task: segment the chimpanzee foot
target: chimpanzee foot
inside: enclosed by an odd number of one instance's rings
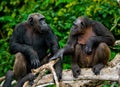
[[[75,65],[72,65],[72,68],[73,76],[76,78],[79,76],[81,71],[78,65],[77,64],[73,64]]]
[[[14,74],[13,71],[9,70],[6,74],[5,83],[4,81],[3,87],[11,87],[12,78]]]
[[[35,77],[34,76],[32,73],[30,73],[24,77],[19,81],[18,82],[16,86],[17,87],[22,87],[25,82],[28,81],[29,81],[32,86],[32,83]]]
[[[98,64],[94,66],[93,66],[92,70],[96,76],[97,75],[100,74],[100,70],[106,65],[102,64]]]

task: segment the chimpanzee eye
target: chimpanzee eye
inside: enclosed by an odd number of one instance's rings
[[[32,22],[33,20],[33,18],[31,16],[29,19],[29,22]]]
[[[40,22],[46,19],[44,18],[40,18],[39,21]]]

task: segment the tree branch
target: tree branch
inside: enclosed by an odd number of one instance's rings
[[[110,62],[108,64],[108,66],[107,66],[101,70],[100,75],[94,75],[94,74],[91,69],[92,68],[85,68],[81,69],[81,74],[78,78],[74,78],[72,74],[72,71],[70,70],[64,70],[63,72],[62,79],[61,83],[58,82],[57,77],[55,71],[53,67],[54,65],[58,60],[57,58],[57,60],[53,60],[46,64],[45,64],[42,66],[36,69],[34,69],[33,68],[32,73],[35,75],[39,73],[38,77],[34,80],[34,85],[31,87],[35,87],[37,86],[54,84],[53,78],[53,76],[57,87],[59,87],[62,85],[60,84],[65,85],[66,85],[67,82],[67,86],[69,84],[73,86],[71,87],[81,86],[87,83],[88,83],[93,80],[106,80],[119,82],[120,85],[120,54],[117,54],[114,59]],[[53,73],[51,74],[50,74],[43,76],[44,75],[46,70],[49,70]],[[29,82],[27,81],[24,86],[25,87],[27,87]],[[0,79],[2,79],[2,80],[6,77],[4,77]],[[66,84],[63,84],[64,83]]]
[[[72,82],[83,80],[81,81],[86,80],[87,80],[87,82],[91,81],[92,80],[104,80],[115,81],[119,82],[120,80],[120,54],[117,54],[115,58],[108,64],[110,66],[107,66],[101,70],[100,75],[94,75],[94,74],[90,68],[85,68],[81,69],[81,74],[78,78],[74,78],[72,74],[72,71],[70,70],[65,70],[63,71],[62,82],[65,83],[74,83]],[[43,85],[50,83],[48,84],[53,83],[53,75],[51,74],[48,75],[44,76],[39,80],[40,81],[36,84],[38,85],[42,85],[45,84]],[[46,67],[47,69],[50,65],[49,64],[51,64],[55,65],[51,62],[51,60]],[[40,66],[39,70],[37,68],[37,72],[39,72],[40,69],[41,71]],[[57,87],[59,87],[58,85]],[[86,81],[85,82],[86,84]]]
[[[54,65],[59,59],[55,60],[53,60],[46,64],[36,69],[32,69],[32,73],[35,74],[39,73],[40,71],[44,70],[44,72],[42,73],[44,73],[46,69],[50,70],[52,73],[54,77],[55,82],[57,87],[59,87],[59,84],[57,76],[53,67]],[[35,80],[36,84],[32,86],[35,87],[36,86],[38,81],[40,80],[41,76],[41,74],[39,74],[38,78]],[[37,81],[37,79],[38,79],[38,80]]]

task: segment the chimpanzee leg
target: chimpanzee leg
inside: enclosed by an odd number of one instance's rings
[[[58,62],[54,65],[55,71],[57,75],[58,79],[58,81],[60,81],[62,77],[62,59],[60,58]]]
[[[16,80],[19,80],[27,74],[27,62],[23,54],[19,52],[20,53],[15,54],[15,60],[13,69],[14,75]]]
[[[14,56],[16,56],[16,58],[14,66],[14,72],[15,76],[18,81],[17,85],[15,86],[18,87],[22,87],[25,82],[28,81],[31,83],[32,82],[33,84],[34,76],[31,72],[30,74],[31,70],[30,64],[26,61],[26,60],[23,54],[22,53],[18,53]]]
[[[12,76],[13,77],[14,76],[16,80],[20,80],[21,78],[27,74],[27,64],[26,66],[27,63],[23,54],[22,53],[19,53],[15,54],[15,60],[14,64],[13,71],[8,71],[6,74],[6,79],[4,85],[3,83],[3,87],[11,87]]]
[[[82,54],[81,45],[77,44],[75,47],[75,51],[73,55],[72,56],[72,72],[74,77],[77,78],[79,76],[81,71],[80,70],[80,66],[79,68],[78,61],[80,64],[81,52]]]
[[[93,68],[92,69],[93,71],[96,75],[99,74],[101,69],[106,65],[109,59],[110,55],[110,50],[106,43],[100,43],[95,52],[93,63],[95,63],[97,64],[94,64]],[[95,61],[96,61],[97,62],[95,62]]]

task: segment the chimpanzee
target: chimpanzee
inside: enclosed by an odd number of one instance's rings
[[[42,14],[36,13],[32,13],[34,14],[30,14],[27,21],[19,24],[16,26],[10,39],[10,52],[13,54],[15,54],[15,60],[14,64],[13,71],[8,71],[6,75],[6,80],[3,86],[4,87],[10,87],[11,79],[12,81],[12,76],[13,76],[19,81],[26,75],[31,72],[31,69],[36,68],[37,68],[42,65],[48,62],[50,57],[51,57],[58,51],[59,47],[59,45],[57,39],[55,35],[52,31],[48,24],[46,23],[45,18]],[[62,69],[62,62],[60,59],[55,65],[54,67],[59,80],[61,79]],[[49,57],[48,54],[49,50],[51,55]]]
[[[110,50],[109,46],[113,46],[115,41],[115,39],[111,32],[102,24],[99,22],[92,20],[89,18],[85,16],[80,16],[82,17],[78,17],[73,23],[73,26],[72,26],[68,40],[65,47],[61,49],[51,58],[50,58],[51,60],[54,59],[62,57],[67,54],[71,54],[72,58],[72,68],[73,76],[77,78],[80,74],[80,68],[83,67],[85,68],[90,67],[92,68],[92,70],[96,75],[99,74],[101,69],[106,65],[110,55]]]

